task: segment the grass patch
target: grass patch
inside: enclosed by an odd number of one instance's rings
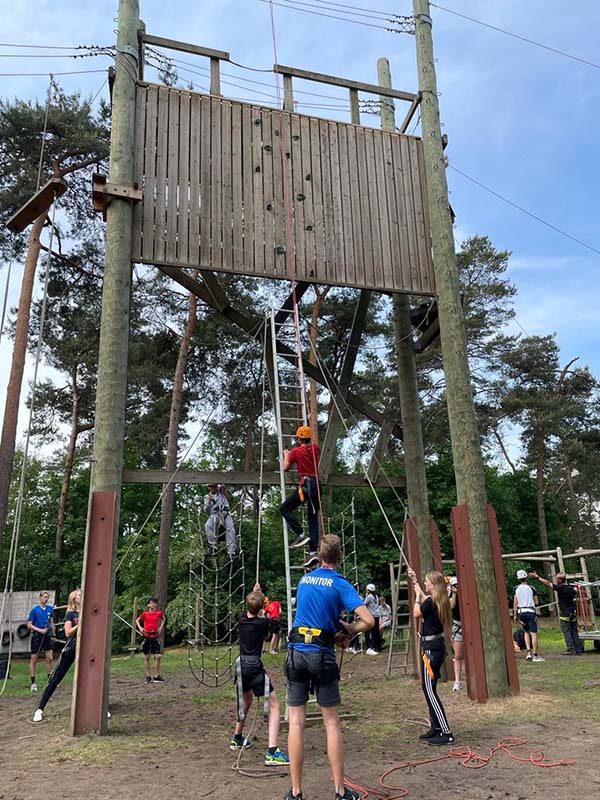
[[[128,733],[114,725],[108,736],[91,735],[77,739],[67,739],[62,750],[58,761],[73,761],[83,766],[91,767],[108,765],[114,761],[115,754],[128,754],[149,753],[155,751],[162,754],[176,750],[179,744],[174,738],[152,734]]]

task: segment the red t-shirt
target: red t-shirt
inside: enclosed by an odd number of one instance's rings
[[[265,607],[265,612],[269,618],[279,620],[281,615],[281,605],[279,601],[275,600],[271,600]]]
[[[289,454],[289,459],[290,465],[296,464],[299,475],[318,477],[318,466],[320,455],[320,447],[316,444],[309,445],[302,445],[293,447]]]
[[[146,634],[151,638],[156,638],[158,635],[158,629],[160,621],[164,618],[164,614],[161,610],[151,611],[146,610],[140,614],[139,618]]]

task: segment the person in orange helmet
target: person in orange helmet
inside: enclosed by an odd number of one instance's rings
[[[317,553],[319,538],[320,488],[318,478],[318,467],[320,455],[320,447],[312,442],[312,432],[309,426],[303,425],[298,428],[296,434],[299,444],[290,450],[284,450],[284,471],[289,471],[294,464],[297,468],[299,477],[298,484],[292,493],[280,506],[280,512],[289,527],[296,534],[296,540],[289,546],[293,548],[303,547],[309,541],[310,556],[303,566],[309,567],[318,562]],[[307,507],[308,527],[308,536],[303,532],[302,527],[294,512],[305,502]]]

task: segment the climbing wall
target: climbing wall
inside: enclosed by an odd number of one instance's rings
[[[135,181],[143,191],[143,201],[135,205],[133,261],[208,269],[263,277],[289,279],[294,236],[295,247],[294,272],[296,280],[422,294],[434,293],[434,287],[421,140],[414,137],[292,113],[146,83],[137,84]],[[291,215],[286,212],[285,183],[291,199]]]

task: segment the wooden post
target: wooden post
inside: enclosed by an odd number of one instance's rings
[[[467,685],[468,698],[484,704],[488,697],[482,632],[479,617],[480,600],[475,577],[472,542],[469,527],[469,514],[465,504],[453,508],[451,514],[455,559],[459,590],[458,594],[463,634],[465,670]],[[491,584],[488,590],[493,590]]]
[[[284,74],[283,78],[284,92],[284,110],[289,112],[293,112],[294,110],[293,87],[292,78],[289,74]]]
[[[422,94],[421,117],[436,287],[438,298],[441,343],[446,384],[447,404],[456,479],[458,504],[467,504],[478,593],[488,693],[492,697],[507,695],[508,689],[501,628],[498,624],[500,611],[496,592],[488,591],[495,581],[487,516],[487,503],[484,470],[470,377],[464,319],[463,315],[445,168],[437,92],[429,0],[412,0],[416,26],[415,37],[420,90]]]
[[[407,579],[409,622],[410,627],[409,634],[411,638],[413,666],[413,675],[416,680],[420,680],[421,673],[420,654],[420,640],[417,623],[413,616],[412,610],[415,602],[415,595],[414,588],[411,581]],[[421,575],[421,566],[419,545],[417,528],[413,520],[410,517],[406,519],[404,526],[404,539],[406,556],[412,568],[415,572],[417,576]]]
[[[218,58],[210,58],[210,94],[217,96],[221,95],[220,78],[220,62]]]
[[[413,330],[410,317],[409,300],[407,295],[395,293],[393,299],[398,384],[403,434],[404,459],[409,513],[416,527],[422,563],[432,563],[432,555],[429,525],[429,509],[425,463],[415,358],[413,343]],[[396,128],[394,103],[389,97],[380,96],[381,129],[394,132]],[[389,62],[387,58],[380,58],[377,63],[378,75],[378,82],[382,87],[393,88]]]
[[[358,91],[357,89],[349,89],[349,94],[351,113],[351,120],[352,124],[360,125],[360,111]]]
[[[97,383],[93,457],[82,583],[82,623],[75,671],[71,728],[72,735],[80,735],[87,729],[106,734],[112,631],[112,613],[107,614],[102,626],[87,626],[88,612],[97,605],[99,591],[107,590],[109,608],[114,607],[115,557],[118,537],[126,402],[131,279],[132,223],[132,200],[125,197],[111,197],[107,212],[106,247]],[[138,47],[139,7],[138,0],[120,0],[119,5],[116,57],[116,72],[113,94],[109,181],[123,187],[131,187],[133,183],[135,108],[135,79],[138,72]],[[89,572],[89,555],[96,547],[95,537],[105,536],[110,568],[105,577],[107,586],[95,584]],[[100,530],[94,516],[94,496],[106,493],[114,494],[114,512],[111,531]],[[89,665],[82,659],[85,652],[94,652],[95,664],[102,663],[97,675],[98,685],[91,687],[86,675]],[[79,704],[90,711],[80,715]]]

